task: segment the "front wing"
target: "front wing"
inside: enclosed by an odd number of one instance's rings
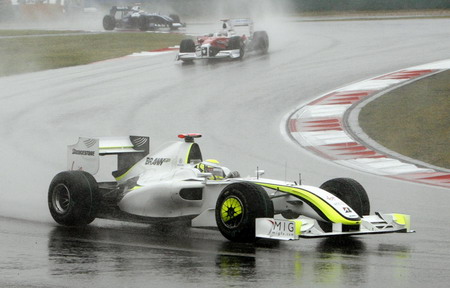
[[[235,59],[241,57],[240,53],[241,53],[239,49],[234,49],[232,50],[223,50],[219,51],[216,55],[212,56],[204,55],[203,56],[201,51],[193,52],[180,52],[177,57],[177,60],[185,60],[183,61],[189,60],[210,59],[219,59],[228,58]]]
[[[410,227],[410,216],[403,214],[383,214],[377,213],[374,215],[364,216],[361,220],[361,224],[353,229],[345,229],[343,225],[339,223],[333,223],[332,228],[332,232],[324,232],[319,226],[316,220],[309,218],[300,218],[292,220],[269,218],[256,218],[256,237],[280,240],[297,240],[300,238],[313,238],[339,236],[344,236],[370,234],[392,233],[401,232],[414,232]]]

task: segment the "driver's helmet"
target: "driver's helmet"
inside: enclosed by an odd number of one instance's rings
[[[226,174],[224,170],[224,167],[221,167],[219,161],[218,161],[214,159],[208,159],[208,160],[197,163],[195,167],[199,170],[204,173],[210,173],[213,175],[208,179],[217,180],[222,179],[226,177]]]

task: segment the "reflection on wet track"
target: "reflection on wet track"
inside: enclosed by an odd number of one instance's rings
[[[95,225],[83,228],[64,227],[0,217],[1,230],[0,235],[0,243],[2,258],[0,268],[2,272],[1,287],[13,285],[56,287],[157,287],[163,285],[167,287],[228,287],[238,286],[245,282],[250,287],[273,287],[273,282],[283,285],[299,285],[309,283],[318,286],[331,284],[335,286],[348,285],[360,285],[376,287],[369,282],[373,269],[386,280],[394,281],[402,287],[411,282],[409,265],[410,253],[408,246],[387,243],[392,243],[389,239],[372,247],[373,243],[366,244],[367,238],[336,238],[295,242],[260,241],[254,244],[233,243],[224,240],[218,232],[174,226],[154,226],[118,223],[109,221],[101,221]],[[376,263],[377,259],[386,257],[392,259],[396,263]]]

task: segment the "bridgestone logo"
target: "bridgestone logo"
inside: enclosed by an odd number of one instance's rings
[[[95,151],[82,150],[72,149],[72,154],[77,155],[94,156],[95,156]]]

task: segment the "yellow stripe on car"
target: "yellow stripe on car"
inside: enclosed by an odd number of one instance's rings
[[[303,224],[301,220],[291,220],[289,221],[294,222],[295,228],[295,232],[294,230],[295,235],[301,235],[301,231],[302,225]]]
[[[99,147],[100,150],[115,149],[133,148],[135,147],[133,146],[102,146],[104,147]]]
[[[134,167],[140,162],[137,162],[124,173],[121,175],[117,177],[113,177],[117,180],[115,181],[121,181]]]
[[[189,164],[189,157],[193,144],[193,143],[189,145],[189,149],[188,149],[186,154],[184,163],[187,164]]]
[[[124,177],[125,179],[125,177],[132,169],[135,165],[133,165],[133,166],[129,168],[126,172],[121,175],[117,177],[115,177],[116,181],[121,181]]]
[[[264,183],[259,183],[255,183],[255,184],[275,190],[287,193],[296,196],[300,197],[300,199],[304,199],[309,202],[320,210],[328,219],[334,223],[341,223],[347,225],[357,225],[361,223],[361,221],[351,220],[347,219],[344,217],[325,201],[319,197],[308,191],[297,187],[283,186]]]

